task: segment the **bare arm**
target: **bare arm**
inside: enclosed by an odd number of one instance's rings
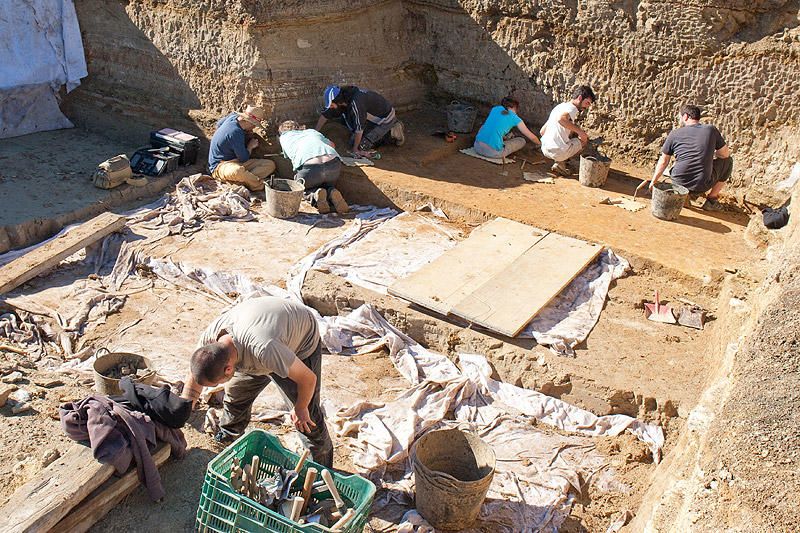
[[[197,383],[190,372],[187,376],[183,389],[181,393],[181,398],[187,399],[192,401],[192,407],[194,408],[202,392],[203,387]]]
[[[547,126],[546,122],[541,128],[539,134],[540,132],[540,137],[544,136],[546,132],[546,124]]]
[[[667,167],[671,159],[670,155],[662,153],[656,165],[651,181],[650,188],[651,188],[656,184],[663,174]]]
[[[535,134],[532,133],[522,120],[516,126],[519,131],[527,138],[537,145],[541,145],[539,138],[537,138]]]
[[[321,131],[321,129],[327,121],[328,120],[324,115],[320,115],[320,116],[315,127],[316,131]]]
[[[570,113],[564,113],[559,120],[559,124],[566,128],[568,130],[578,135],[581,142],[584,145],[588,143],[588,137],[587,133],[573,122],[569,114]]]
[[[366,152],[363,152],[358,149],[360,145],[363,137],[363,130],[361,131],[356,131],[354,134],[353,146],[351,151],[357,155],[365,155],[363,156],[370,155]]]
[[[724,159],[729,158],[731,154],[730,152],[730,148],[726,145],[721,148],[715,152],[715,156],[720,159]]]
[[[297,396],[292,415],[292,419],[297,429],[305,434],[309,432],[316,426],[310,418],[308,407],[313,397],[315,391],[317,379],[315,373],[304,364],[299,358],[295,358],[288,370],[288,377],[297,384]]]

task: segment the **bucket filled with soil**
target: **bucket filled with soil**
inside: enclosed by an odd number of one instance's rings
[[[448,530],[459,530],[470,526],[476,519],[493,478],[495,467],[495,455],[491,447],[476,435],[455,429],[433,431],[426,434],[417,441],[412,450],[413,466],[416,490],[416,509],[434,528]]]
[[[279,179],[275,178],[268,181],[265,188],[265,200],[264,205],[267,212],[270,216],[281,219],[287,219],[296,216],[299,210],[305,187],[303,180],[295,180]]]
[[[611,163],[611,159],[599,153],[592,153],[594,154],[582,155],[580,159],[579,182],[583,185],[589,187],[601,187],[606,183]]]
[[[117,352],[110,352],[102,355],[98,355],[93,365],[95,381],[95,390],[99,393],[112,396],[122,394],[119,384],[120,380],[127,376],[131,376],[134,381],[149,385],[154,381],[156,373],[151,361],[147,358],[137,354]]]
[[[661,182],[656,184],[652,191],[651,213],[657,218],[670,221],[675,220],[679,217],[682,209],[689,195],[689,190],[682,186],[677,184]]]

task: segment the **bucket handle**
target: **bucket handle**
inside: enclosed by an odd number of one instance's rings
[[[467,106],[463,109],[466,110],[474,110],[474,107],[468,104],[466,104],[457,100],[453,100],[449,105],[458,105]]]
[[[103,355],[107,355],[111,353],[111,351],[106,347],[99,347],[95,352],[95,357],[98,358],[102,356]],[[100,353],[103,352],[104,350],[104,353]]]

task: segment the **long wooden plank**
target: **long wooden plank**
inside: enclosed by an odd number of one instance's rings
[[[19,488],[0,511],[0,531],[20,533],[49,531],[53,527],[74,507],[111,476],[114,471],[114,466],[99,463],[93,456],[91,448],[77,444],[71,444],[60,458],[39,473],[37,477]]]
[[[395,283],[388,289],[389,293],[445,315],[449,313],[454,306],[474,290],[511,265],[514,260],[546,235],[546,231],[503,218],[497,218],[474,229],[467,239],[415,273]]]
[[[0,268],[0,294],[8,292],[50,269],[77,251],[124,227],[126,222],[126,217],[109,212],[105,212],[58,237],[40,246]]]
[[[513,263],[454,306],[450,313],[513,338],[601,252],[603,246],[551,233],[517,258]]]
[[[117,505],[140,484],[135,467],[120,478],[112,478],[96,489],[82,502],[76,507],[54,527],[53,532],[83,533],[87,531]],[[171,449],[168,444],[162,443],[152,455],[157,468],[166,462],[170,455]]]

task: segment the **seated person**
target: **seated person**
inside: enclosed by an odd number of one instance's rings
[[[264,190],[264,179],[275,171],[276,165],[272,160],[264,159],[254,159],[249,156],[258,145],[258,140],[254,138],[247,140],[248,132],[252,131],[255,126],[260,126],[265,117],[265,112],[261,107],[247,106],[246,111],[239,113],[233,113],[217,121],[217,128],[211,139],[208,158],[208,166],[212,176],[217,180],[244,185],[251,191],[257,191]]]
[[[663,174],[674,154],[676,161],[670,172],[671,181],[685,187],[693,194],[707,193],[705,202],[702,207],[705,210],[720,210],[719,195],[724,185],[732,176],[733,162],[730,150],[718,129],[714,125],[700,123],[701,109],[693,105],[686,105],[680,110],[678,118],[679,127],[671,131],[664,144],[649,187],[653,188]],[[645,181],[637,189],[644,185]]]
[[[475,152],[485,157],[492,158],[503,158],[523,148],[526,143],[525,139],[520,137],[514,137],[504,141],[504,137],[515,127],[526,137],[537,145],[541,144],[538,138],[530,131],[522,120],[517,114],[519,109],[519,102],[513,98],[508,96],[503,98],[500,105],[492,108],[486,120],[479,130],[475,140],[474,147]]]
[[[307,197],[322,215],[331,211],[329,203],[332,204],[337,213],[343,214],[349,212],[349,207],[339,191],[335,187],[341,168],[341,162],[332,142],[316,130],[309,130],[294,121],[289,120],[281,123],[278,130],[280,144],[285,156],[291,160],[296,180],[304,180]]]
[[[595,94],[589,86],[584,85],[576,88],[573,92],[571,101],[559,104],[552,111],[547,121],[540,131],[542,143],[542,154],[556,162],[551,168],[552,172],[565,176],[570,175],[565,162],[570,158],[578,154],[585,148],[589,141],[587,133],[575,123],[580,111],[587,109],[596,99]]]
[[[328,120],[335,119],[341,119],[352,134],[350,152],[357,156],[368,157],[373,149],[391,139],[398,146],[402,146],[405,140],[403,123],[396,119],[395,111],[391,104],[381,95],[373,91],[362,89],[355,86],[340,86],[330,85],[323,91],[323,98],[325,109],[319,118],[315,129],[319,131]]]

